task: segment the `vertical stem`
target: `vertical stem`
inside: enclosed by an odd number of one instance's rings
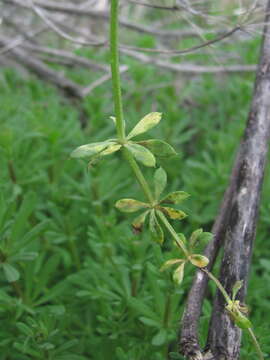
[[[158,214],[160,218],[164,225],[170,233],[174,239],[177,245],[183,252],[188,259],[189,255],[189,254],[187,249],[185,245],[181,240],[174,229],[166,218],[163,213],[159,211]]]
[[[146,180],[138,165],[136,161],[126,148],[123,147],[123,152],[125,157],[129,163],[136,177],[139,184],[140,184],[141,188],[149,202],[151,203],[154,201],[152,193]]]
[[[118,0],[111,0],[111,9],[110,32],[110,38],[111,60],[112,83],[113,87],[113,96],[115,112],[117,133],[119,140],[122,141],[125,139],[125,126],[123,114],[122,98],[121,91],[120,79],[119,64],[118,37],[118,16],[119,4]]]

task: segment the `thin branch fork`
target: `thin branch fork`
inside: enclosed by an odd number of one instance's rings
[[[221,267],[220,280],[227,292],[231,293],[234,283],[238,280],[244,280],[244,285],[239,294],[239,300],[243,303],[247,288],[248,273],[250,266],[253,244],[255,236],[261,190],[270,136],[270,28],[269,22],[270,0],[268,0],[266,22],[264,37],[261,53],[261,60],[258,68],[253,98],[244,136],[239,149],[230,184],[224,199],[220,215],[217,219],[213,231],[215,236],[212,244],[207,247],[206,253],[210,258],[210,269],[223,239],[225,239],[224,253]],[[231,321],[226,312],[224,299],[218,290],[215,299],[206,348],[211,349],[205,354],[201,351],[198,341],[198,324],[203,298],[208,279],[198,270],[189,295],[187,304],[182,323],[182,333],[180,341],[180,351],[191,360],[202,360],[212,356],[213,360],[223,359],[228,360],[238,360],[241,338],[241,331]]]

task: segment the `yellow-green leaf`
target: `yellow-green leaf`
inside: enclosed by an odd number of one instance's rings
[[[74,150],[71,154],[71,157],[77,158],[81,158],[88,157],[95,155],[101,152],[105,149],[111,144],[113,144],[113,142],[109,141],[105,141],[103,142],[98,142],[84,145],[80,146]]]
[[[232,298],[234,301],[238,292],[241,288],[243,285],[243,280],[238,280],[234,285],[232,291]]]
[[[183,212],[183,211],[168,207],[160,207],[160,210],[167,216],[172,219],[177,220],[181,220],[188,216]]]
[[[149,214],[149,210],[148,210],[144,212],[137,217],[136,217],[132,223],[132,227],[135,233],[137,233],[141,232],[145,221],[148,214]]]
[[[182,283],[184,276],[184,272],[185,262],[184,262],[174,271],[173,275],[173,279],[175,283],[179,285],[180,284]]]
[[[162,199],[161,203],[170,204],[178,204],[182,202],[183,200],[187,199],[190,195],[187,193],[183,191],[175,191],[170,193],[165,197]]]
[[[129,143],[125,145],[126,147],[132,154],[135,158],[135,159],[139,161],[146,166],[150,167],[154,167],[156,163],[156,161],[154,155],[148,150],[142,146],[139,145],[134,143]]]
[[[154,176],[155,196],[157,200],[158,199],[165,188],[167,183],[167,175],[163,168],[160,167],[160,168],[155,171]]]
[[[207,266],[209,262],[208,258],[202,255],[198,254],[192,254],[189,258],[190,262],[194,265],[200,268],[203,268]]]
[[[171,145],[161,140],[155,139],[148,139],[150,140],[140,141],[137,143],[139,144],[146,147],[147,148],[155,155],[161,157],[168,157],[173,156],[178,154],[176,152]]]
[[[184,259],[171,259],[167,261],[161,266],[160,271],[164,271],[165,270],[171,266],[176,264],[181,263],[185,261]]]
[[[163,231],[156,217],[155,212],[153,209],[150,214],[149,227],[152,239],[156,242],[162,244],[164,240],[164,236]]]
[[[129,134],[127,138],[130,139],[136,136],[146,132],[155,126],[160,122],[162,114],[158,112],[153,112],[151,113],[150,113],[141,119],[138,123]]]
[[[130,213],[135,212],[143,208],[149,207],[148,206],[148,204],[143,202],[138,201],[134,199],[121,199],[116,202],[115,206],[119,211]]]
[[[100,153],[100,156],[104,156],[109,155],[113,153],[118,151],[122,146],[122,145],[114,143],[114,144],[109,145],[107,148]]]

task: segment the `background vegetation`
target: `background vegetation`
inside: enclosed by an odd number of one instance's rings
[[[1,264],[0,283],[0,360],[50,359],[57,360],[103,359],[132,360],[159,360],[175,349],[176,334],[186,295],[192,279],[192,272],[187,275],[181,287],[174,286],[169,273],[160,273],[159,268],[165,260],[173,257],[174,248],[169,241],[164,244],[163,251],[149,240],[147,234],[133,235],[129,220],[114,209],[114,202],[123,197],[136,197],[138,190],[125,164],[121,165],[113,158],[105,159],[102,167],[97,166],[89,172],[85,163],[71,160],[68,155],[78,145],[104,139],[113,134],[113,125],[109,117],[113,114],[111,89],[109,82],[96,89],[79,107],[62,97],[56,90],[33,77],[25,77],[8,68],[1,73],[0,152],[1,173],[0,186],[0,258]],[[131,68],[123,77],[125,107],[127,122],[130,127],[143,115],[153,111],[163,111],[164,118],[160,126],[152,132],[153,137],[161,137],[178,151],[177,158],[162,165],[169,174],[169,190],[182,189],[193,196],[185,203],[187,213],[194,214],[177,225],[184,233],[202,225],[205,231],[210,230],[227,183],[235,153],[245,125],[251,98],[254,78],[252,74],[195,77],[175,75],[122,58]],[[270,178],[266,174],[247,302],[251,308],[251,319],[264,352],[270,353],[270,328],[268,323],[270,285],[269,202]],[[259,39],[245,41],[241,54],[247,63],[257,63]],[[206,334],[214,288],[211,284],[201,320],[202,338]],[[254,359],[254,351],[247,337],[243,340],[242,359]],[[83,84],[83,74],[78,70],[69,75]],[[87,50],[77,51],[90,58],[102,56]],[[87,117],[87,127],[82,130],[80,124],[81,117]],[[147,44],[147,35],[142,41]]]

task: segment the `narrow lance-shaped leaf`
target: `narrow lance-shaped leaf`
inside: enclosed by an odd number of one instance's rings
[[[132,213],[130,212],[135,212],[143,208],[149,207],[148,206],[148,204],[134,199],[121,199],[116,202],[115,207],[119,210],[123,212]]]
[[[190,195],[187,193],[183,191],[174,191],[176,192],[172,192],[167,195],[161,201],[162,204],[180,204],[183,200],[187,199]]]
[[[160,168],[155,171],[154,176],[155,196],[157,200],[158,199],[165,188],[167,183],[167,175],[163,168],[160,167]]]
[[[184,276],[184,272],[185,262],[184,262],[174,271],[173,275],[173,279],[175,283],[179,285],[180,284],[182,283]]]
[[[243,282],[242,280],[238,280],[234,285],[232,291],[232,300],[235,300],[236,296],[238,292],[241,288],[243,286]]]
[[[165,215],[174,220],[181,220],[188,216],[186,215],[183,211],[175,209],[168,207],[160,207],[160,209]]]
[[[167,261],[161,266],[160,271],[163,271],[169,268],[170,266],[181,263],[185,261],[184,259],[171,259]]]
[[[155,212],[153,209],[150,214],[149,227],[152,239],[156,242],[162,244],[164,240],[164,236],[163,231],[156,217]]]
[[[125,145],[126,147],[132,154],[135,158],[137,160],[140,162],[144,165],[150,167],[154,167],[156,163],[156,161],[154,155],[148,150],[142,146],[139,145],[134,143],[130,143]]]
[[[20,275],[17,269],[11,265],[7,263],[3,263],[2,265],[6,278],[8,282],[13,282],[17,281],[20,277]]]
[[[99,142],[87,144],[80,146],[74,150],[71,154],[71,157],[77,158],[81,158],[88,157],[95,155],[101,152],[111,144],[116,144],[113,142],[109,141],[105,141],[103,142]]]
[[[155,126],[160,122],[162,114],[158,112],[153,112],[148,114],[140,120],[137,124],[129,134],[127,138],[130,139],[136,136],[146,132]]]
[[[178,154],[176,152],[171,145],[161,140],[155,139],[148,139],[150,140],[140,141],[137,143],[147,148],[155,155],[161,157],[168,157],[173,156]]]
[[[137,233],[141,232],[145,221],[148,214],[149,214],[149,210],[148,210],[144,212],[137,217],[136,217],[132,223],[132,227],[135,233]]]

